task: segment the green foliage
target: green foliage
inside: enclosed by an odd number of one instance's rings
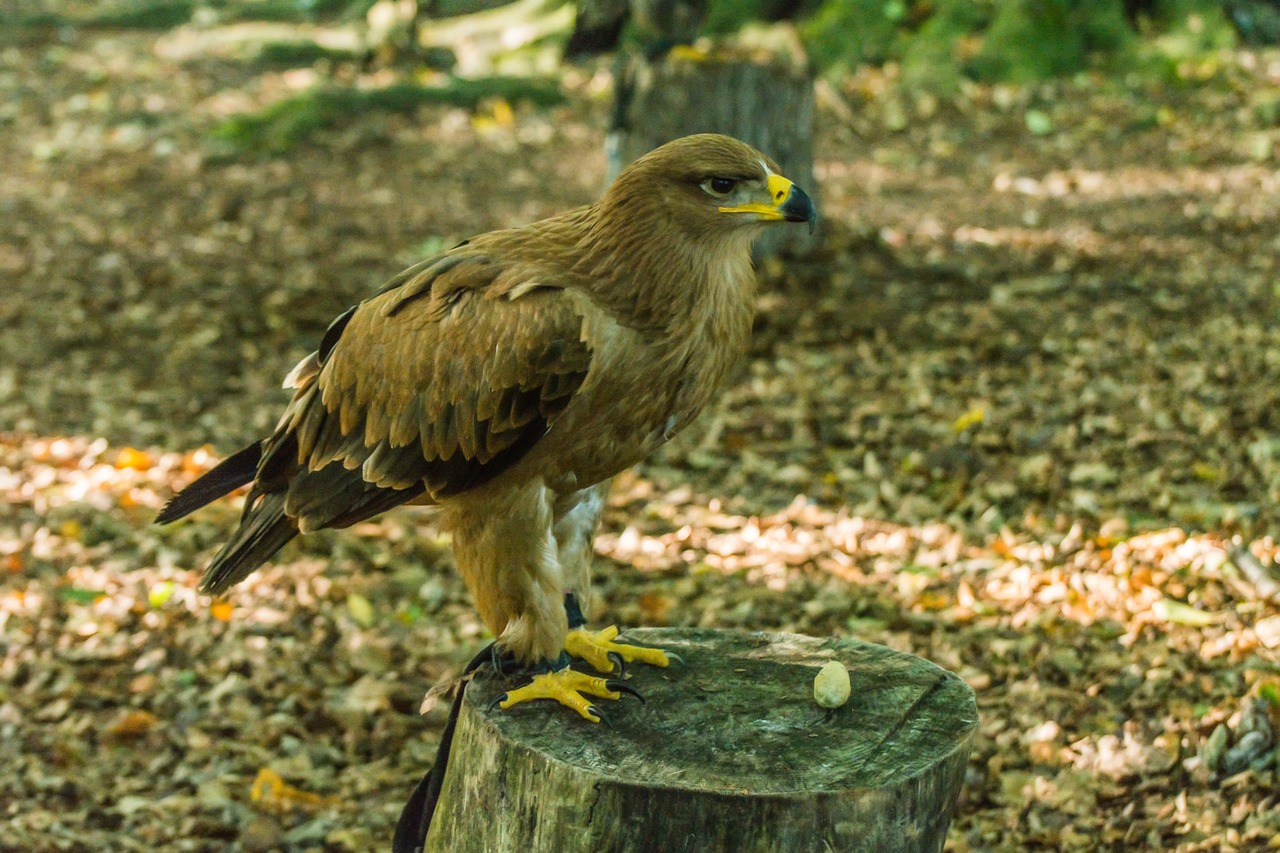
[[[289,23],[306,21],[311,18],[305,4],[299,0],[248,0],[227,5],[220,13],[221,19],[227,21],[263,21]]]
[[[757,3],[753,0],[718,0],[709,4],[706,17],[703,23],[703,31],[712,34],[720,34],[731,33],[737,30],[742,26],[754,20]]]
[[[142,2],[117,5],[77,22],[82,25],[95,28],[165,30],[185,23],[190,20],[195,4],[190,0],[153,0],[153,2]]]
[[[893,57],[907,9],[904,0],[827,0],[801,28],[812,59],[818,67],[837,71],[850,69],[861,63],[880,63]]]
[[[973,70],[978,78],[1027,82],[1076,73],[1087,68],[1091,57],[1116,53],[1126,45],[1133,33],[1124,17],[1122,4],[1113,0],[1013,0],[999,5],[995,18],[986,32],[982,50],[973,62]]]
[[[966,71],[963,50],[974,33],[979,32],[988,25],[993,14],[992,4],[965,0],[945,0],[938,5],[936,12],[925,20],[913,38],[907,39],[902,52],[903,78],[910,87],[940,93],[953,93]]]
[[[350,61],[358,58],[359,54],[353,51],[328,48],[309,40],[269,42],[262,44],[254,58],[254,64],[260,67],[271,68],[294,68],[308,66],[322,60],[340,61]]]
[[[472,108],[486,98],[500,98],[511,101],[527,101],[541,107],[562,102],[563,96],[557,84],[546,80],[499,77],[473,80],[457,78],[442,86],[420,86],[412,84],[397,84],[378,89],[366,90],[321,86],[273,104],[261,111],[232,117],[211,131],[215,145],[228,153],[278,155],[285,153],[320,130],[348,123],[364,114],[374,112],[410,112],[420,106],[433,103]]]
[[[275,103],[258,113],[238,115],[225,121],[213,130],[212,135],[215,140],[243,153],[255,152],[274,154],[284,153],[315,131],[337,123],[343,112],[338,99],[327,93],[317,92],[303,94]]]
[[[937,92],[952,92],[962,78],[1027,82],[1074,74],[1098,65],[1166,68],[1234,43],[1234,32],[1218,0],[1162,0],[1136,30],[1125,16],[1122,0],[844,0],[826,0],[801,28],[812,58],[819,68],[838,74],[862,63],[900,62],[907,85]],[[752,0],[722,0],[732,8]]]
[[[78,605],[91,605],[107,596],[106,590],[71,587],[63,587],[58,590],[58,596],[61,600]]]
[[[28,28],[50,28],[64,26],[68,23],[65,18],[55,13],[47,12],[39,12],[27,14],[17,13],[0,10],[0,34],[9,29]]]
[[[714,35],[733,33],[745,26],[762,18],[762,0],[713,0],[709,4],[707,14],[702,27],[703,32]]]
[[[100,11],[84,16],[44,12],[25,15],[0,12],[0,27],[26,28],[76,26],[99,29],[165,30],[188,23],[198,5],[210,8],[224,21],[247,21],[308,22],[320,20],[351,20],[364,16],[375,0],[210,0],[201,4],[194,0],[124,0],[105,5]]]
[[[1156,32],[1147,49],[1134,58],[1136,66],[1145,71],[1159,75],[1173,83],[1187,83],[1212,75],[1218,64],[1212,57],[1219,50],[1232,47],[1236,41],[1236,33],[1227,17],[1222,5],[1201,0],[1163,0],[1157,6],[1151,25]],[[1189,67],[1206,61],[1209,68]]]
[[[1265,0],[1226,0],[1227,13],[1239,31],[1241,41],[1251,46],[1263,46],[1280,44],[1280,7]]]
[[[1226,23],[1225,3],[1220,0],[1157,0],[1151,24],[1161,31],[1187,29],[1189,18],[1198,17],[1204,21],[1211,19]]]
[[[225,20],[247,21],[300,22],[353,19],[362,16],[373,4],[374,0],[224,0],[213,5],[220,9],[220,16]]]

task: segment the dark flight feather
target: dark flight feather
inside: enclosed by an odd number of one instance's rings
[[[246,577],[298,534],[297,525],[284,513],[285,493],[264,494],[251,505],[242,522],[230,539],[209,565],[199,585],[200,591],[212,595],[217,595]]]
[[[156,518],[157,523],[166,524],[177,520],[223,496],[253,481],[262,453],[261,442],[254,442],[224,460],[170,499]]]

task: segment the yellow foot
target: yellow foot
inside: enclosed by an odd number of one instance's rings
[[[637,661],[661,667],[670,666],[670,655],[659,649],[612,642],[620,633],[615,626],[610,626],[594,633],[583,628],[570,629],[564,644],[564,650],[572,656],[584,660],[599,672],[622,674],[622,661],[629,662]]]
[[[529,684],[502,694],[494,699],[489,708],[499,707],[505,710],[517,704],[538,699],[551,699],[578,712],[584,718],[593,722],[599,722],[605,717],[599,709],[581,694],[617,701],[623,692],[641,698],[638,692],[622,682],[589,675],[566,668],[536,675]]]

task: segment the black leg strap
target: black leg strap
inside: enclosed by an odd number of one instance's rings
[[[393,840],[392,853],[422,853],[435,808],[441,792],[457,721],[468,680],[463,680],[459,685],[438,747],[435,762],[414,789],[399,818]],[[490,644],[478,653],[464,669],[463,676],[469,675],[492,658],[494,644]]]
[[[572,630],[584,626],[587,621],[584,616],[580,606],[574,593],[565,593],[565,608],[567,616],[569,629]]]

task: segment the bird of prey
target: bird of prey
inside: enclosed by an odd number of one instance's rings
[[[735,138],[706,134],[675,139],[626,167],[598,202],[530,225],[485,233],[411,267],[332,322],[319,344],[284,380],[294,394],[272,434],[229,457],[169,501],[157,521],[171,522],[251,482],[240,524],[202,576],[201,591],[216,595],[243,579],[299,534],[349,526],[404,503],[437,505],[464,579],[503,659],[516,665],[529,683],[504,695],[503,708],[538,697],[554,699],[596,722],[601,714],[582,694],[616,700],[625,684],[568,668],[570,655],[609,675],[631,659],[666,666],[664,652],[615,642],[616,628],[590,633],[581,614],[590,598],[589,573],[594,535],[611,478],[675,436],[704,408],[745,353],[756,291],[749,244],[769,223],[815,221],[814,203],[769,158]]]

